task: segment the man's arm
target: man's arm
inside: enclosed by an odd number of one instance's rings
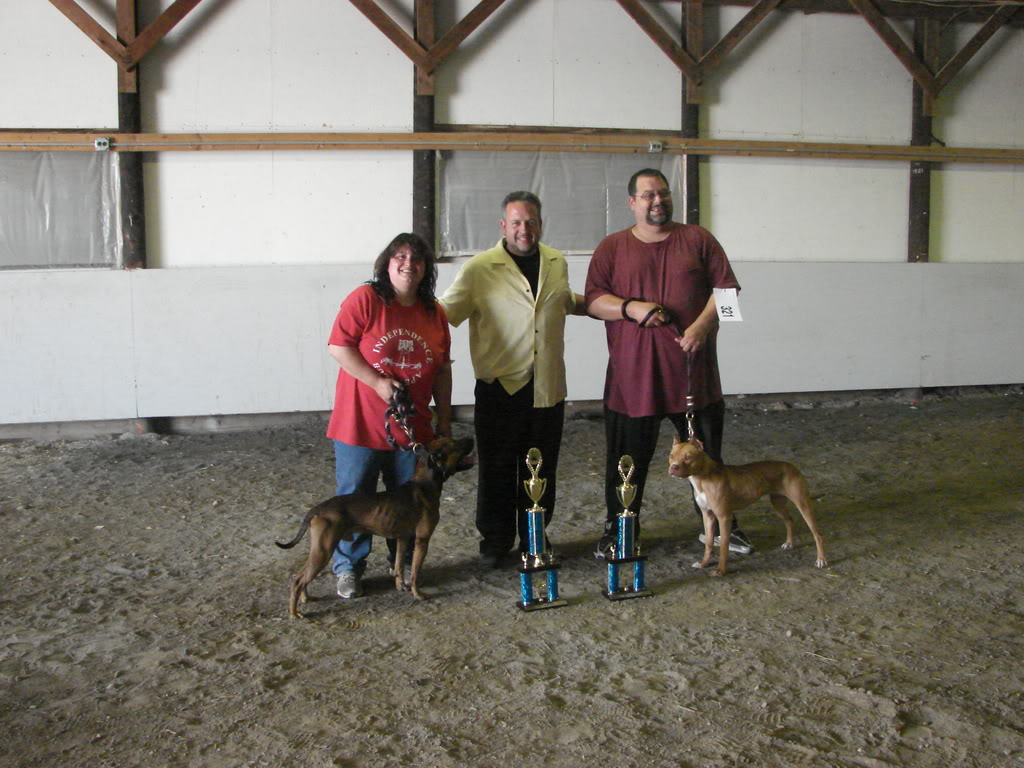
[[[588,314],[584,295],[573,293],[574,303],[571,314],[579,316],[584,316]]]
[[[677,342],[685,352],[695,352],[700,350],[704,345],[708,336],[714,331],[717,323],[717,306],[713,293],[709,298],[705,307],[693,323],[685,329],[682,336],[675,338]]]
[[[451,285],[438,300],[445,311],[450,325],[457,328],[473,313],[475,306],[474,292],[472,288],[472,280],[471,269],[467,261],[460,269]]]
[[[626,319],[623,316],[623,305],[628,300],[609,294],[605,294],[593,300],[586,309],[590,316],[600,320],[611,321],[628,319],[636,322],[640,322],[650,315],[644,327],[658,327],[666,323],[669,317],[664,313],[652,311],[661,306],[657,304],[637,299],[631,299],[625,308]]]
[[[437,436],[451,436],[451,418],[452,370],[451,363],[448,362],[438,368],[435,374],[432,391],[437,422],[436,430]]]

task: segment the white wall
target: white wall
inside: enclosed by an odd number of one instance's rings
[[[0,272],[0,424],[328,409],[334,370],[323,352],[325,334],[341,296],[369,276],[371,259],[395,233],[411,226],[411,157],[399,152],[197,152],[146,155],[148,271]],[[746,393],[1020,382],[1024,379],[1012,329],[1022,326],[1018,299],[1024,280],[1024,185],[1019,167],[947,165],[933,173],[932,265],[906,265],[907,165],[900,163],[712,157],[702,163],[702,216],[730,253],[743,286],[744,323],[723,327],[721,349],[725,390]],[[413,67],[359,12],[339,0],[235,0],[201,5],[141,64],[145,131],[409,131],[412,121]],[[438,73],[436,117],[439,122],[666,129],[679,128],[681,75],[612,0],[531,0],[499,10]],[[703,135],[720,138],[907,143],[910,124],[910,78],[861,19],[850,16],[779,14],[741,45],[704,87]],[[0,128],[113,128],[116,124],[116,66],[50,4],[0,2]],[[1014,30],[1000,33],[939,100],[934,133],[952,146],[1024,147],[1024,33]],[[573,317],[568,324],[571,400],[599,399],[605,355],[601,324]],[[456,339],[456,402],[470,402],[471,384],[464,328]],[[745,10],[709,10],[709,42],[729,29]],[[115,0],[90,0],[81,4],[111,28]],[[461,0],[442,10],[441,32],[476,3]],[[171,0],[141,2],[140,21],[148,24]],[[387,5],[409,30],[411,0]],[[678,21],[679,5],[651,6],[665,21]],[[573,284],[582,289],[585,259],[572,261]],[[959,30],[961,45],[975,29]]]
[[[0,324],[15,331],[0,335],[0,359],[21,364],[0,368],[4,423],[15,423],[330,410],[337,367],[326,353],[326,339],[341,298],[368,276],[364,265],[213,268],[119,272],[23,272],[0,275]],[[788,263],[747,262],[734,265],[741,283],[742,323],[723,323],[719,344],[724,389],[727,394],[997,384],[1024,382],[1024,356],[1017,353],[1019,329],[1024,326],[1024,303],[992,304],[988,299],[1024,282],[1024,265]],[[603,322],[572,316],[566,326],[570,400],[600,400],[606,359]],[[454,330],[455,403],[473,402],[467,334],[465,327]],[[575,259],[570,264],[570,283],[581,290],[588,263]],[[456,265],[446,264],[440,270],[439,289],[453,279]]]

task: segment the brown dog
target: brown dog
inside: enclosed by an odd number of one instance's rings
[[[720,536],[718,575],[726,574],[733,512],[746,507],[765,495],[769,495],[774,510],[786,525],[786,539],[781,548],[793,548],[794,526],[786,505],[787,497],[797,506],[814,538],[817,551],[816,567],[822,568],[827,565],[822,538],[817,528],[807,482],[797,467],[787,462],[765,461],[735,466],[720,464],[707,455],[700,441],[695,438],[684,442],[675,437],[669,459],[669,475],[688,478],[693,488],[696,501],[702,512],[705,529],[705,552],[699,567],[706,568],[711,564],[714,535],[713,520],[717,518]]]
[[[433,441],[420,457],[414,478],[392,492],[358,493],[336,496],[313,507],[307,512],[296,536],[287,543],[275,542],[280,548],[291,548],[300,541],[308,527],[310,531],[310,552],[304,567],[292,579],[288,613],[293,618],[302,617],[297,605],[307,600],[307,588],[328,562],[339,540],[351,540],[353,534],[372,534],[396,539],[395,584],[398,590],[404,589],[403,566],[408,537],[416,537],[408,588],[417,599],[425,599],[417,587],[419,573],[427,553],[429,541],[439,520],[440,494],[444,481],[453,474],[472,467],[473,438],[440,438]]]

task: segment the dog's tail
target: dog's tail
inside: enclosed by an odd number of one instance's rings
[[[280,542],[275,540],[275,544],[280,548],[285,549],[289,549],[295,546],[303,537],[309,528],[311,519],[318,513],[319,505],[312,508],[307,512],[297,533],[293,539],[285,543]]]

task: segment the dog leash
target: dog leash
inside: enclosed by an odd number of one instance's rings
[[[408,423],[409,416],[413,413],[413,405],[407,389],[404,384],[398,388],[394,389],[391,400],[385,412],[384,425],[388,444],[393,448],[399,448],[392,432],[391,424],[392,418],[408,437],[409,445],[401,448],[408,450],[415,450],[418,444]]]
[[[695,398],[692,392],[692,377],[694,352],[686,351],[687,374],[686,413],[688,440],[693,440],[695,436],[694,416],[695,410]],[[674,313],[670,310],[663,307],[657,308],[667,317],[666,322],[662,325],[678,336],[682,336],[683,332]],[[644,321],[648,319],[650,315]]]

